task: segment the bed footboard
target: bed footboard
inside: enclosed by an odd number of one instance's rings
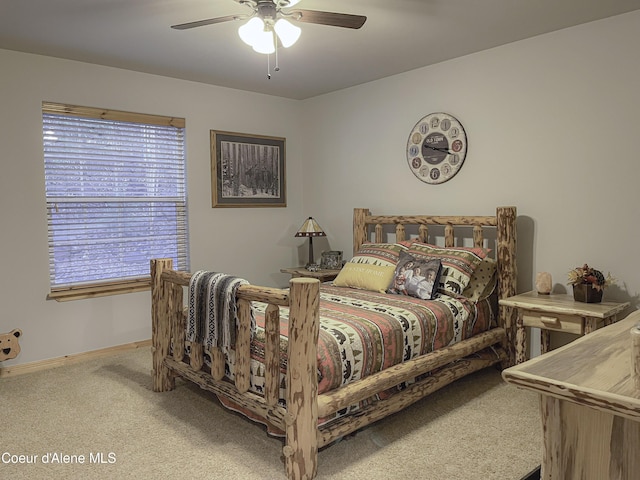
[[[175,388],[175,377],[180,376],[197,384],[202,388],[229,399],[286,432],[286,443],[283,449],[288,479],[313,479],[317,471],[318,429],[317,374],[317,346],[319,327],[319,280],[309,278],[296,278],[291,280],[289,290],[245,285],[239,287],[237,295],[239,304],[238,332],[235,350],[235,385],[223,379],[225,357],[216,349],[208,353],[211,359],[210,373],[202,369],[204,354],[202,345],[191,344],[188,359],[185,355],[185,326],[183,304],[183,287],[188,286],[191,274],[173,271],[171,259],[153,259],[151,263],[152,295],[152,325],[153,391],[162,392]],[[250,313],[249,304],[252,300],[267,303],[265,319],[265,378],[264,397],[249,391],[250,341]],[[289,307],[289,328],[288,332],[286,409],[278,406],[280,365],[279,306]]]

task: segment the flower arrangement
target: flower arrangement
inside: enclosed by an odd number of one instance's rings
[[[576,267],[568,272],[568,284],[574,285],[582,285],[580,284],[588,285],[598,291],[600,291],[609,286],[615,284],[615,279],[608,273],[606,278],[602,272],[591,267],[589,267],[586,263],[581,267]]]

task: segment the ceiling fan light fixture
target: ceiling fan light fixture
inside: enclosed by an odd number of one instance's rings
[[[294,44],[299,38],[301,34],[301,28],[300,28],[285,19],[281,18],[276,21],[274,28],[283,46],[287,48]]]
[[[274,33],[272,27],[267,27],[264,21],[258,17],[254,17],[245,24],[239,27],[238,33],[243,42],[244,42],[253,48],[257,53],[268,54],[274,53],[275,51]]]
[[[265,32],[265,26],[264,22],[261,18],[257,17],[253,17],[246,23],[238,28],[238,33],[243,42],[253,47],[255,44],[260,42],[260,38]]]
[[[275,47],[274,36],[273,31],[263,31],[260,36],[256,37],[254,44],[252,46],[253,50],[258,53],[265,54],[271,54],[275,52]]]

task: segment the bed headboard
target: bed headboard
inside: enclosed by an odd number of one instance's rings
[[[474,247],[485,247],[485,238],[495,238],[495,248],[489,246],[494,252],[494,256],[497,263],[498,281],[498,298],[502,299],[516,294],[516,278],[517,274],[516,261],[516,225],[517,209],[513,206],[497,207],[495,215],[487,216],[445,216],[423,215],[372,215],[368,209],[355,207],[353,218],[353,243],[354,255],[363,244],[370,239],[369,235],[374,232],[374,242],[379,243],[387,243],[385,237],[391,227],[397,242],[406,240],[407,229],[415,230],[418,240],[425,243],[429,243],[429,226],[435,226],[444,231],[444,247],[455,247],[455,238],[468,237],[470,228]],[[501,306],[499,310],[499,325],[505,328],[507,335],[507,344],[505,348],[512,360],[514,356],[516,313],[513,309]],[[458,236],[458,231],[463,231],[462,235]]]

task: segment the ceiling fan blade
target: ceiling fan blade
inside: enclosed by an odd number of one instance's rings
[[[291,15],[294,20],[302,22],[349,28],[356,29],[360,29],[368,18],[365,16],[339,13],[300,9],[295,9],[297,10],[288,13],[287,15]]]
[[[197,27],[210,25],[244,18],[246,16],[240,15],[230,15],[226,16],[203,20],[186,23],[176,25],[172,25],[171,28],[179,30],[183,30]]]

